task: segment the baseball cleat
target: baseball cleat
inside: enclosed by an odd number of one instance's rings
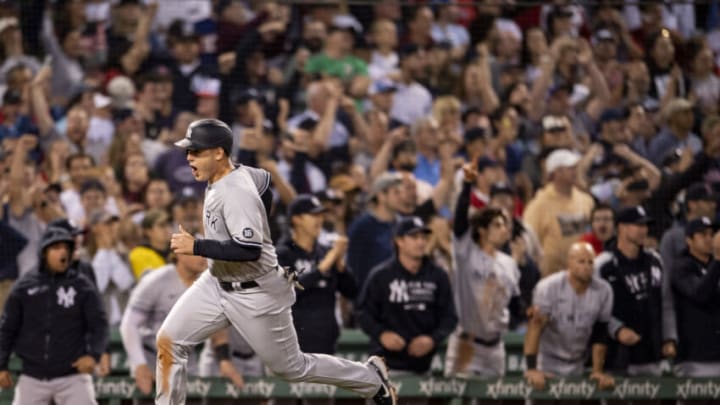
[[[372,398],[375,404],[382,405],[397,405],[397,394],[395,389],[391,384],[389,380],[387,365],[382,357],[376,356],[372,356],[367,360],[367,364],[376,371],[381,381],[381,386],[377,393]]]

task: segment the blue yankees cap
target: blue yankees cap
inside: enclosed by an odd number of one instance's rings
[[[717,224],[714,224],[710,218],[703,216],[704,217],[697,218],[688,222],[685,227],[685,236],[690,237],[697,233],[703,232],[708,229],[713,230],[717,229]]]
[[[642,206],[636,206],[623,209],[617,214],[616,218],[616,222],[620,223],[642,225],[646,225],[654,222],[652,218],[648,216],[646,212]]]
[[[290,204],[288,208],[288,216],[290,217],[298,215],[309,214],[317,214],[325,212],[326,208],[322,205],[319,198],[315,196],[306,194],[303,194],[296,197]]]
[[[186,150],[202,150],[220,147],[230,156],[233,142],[233,136],[232,131],[228,125],[221,121],[216,119],[202,119],[194,121],[190,124],[186,132],[185,138],[176,142],[175,145]]]
[[[432,233],[431,229],[427,227],[422,219],[416,216],[412,216],[408,217],[404,217],[398,220],[395,226],[394,231],[394,237],[400,237],[413,234],[421,233],[428,234]]]

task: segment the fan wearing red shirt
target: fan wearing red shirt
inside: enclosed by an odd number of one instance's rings
[[[614,220],[614,212],[611,206],[601,203],[596,205],[591,214],[591,230],[585,234],[579,239],[582,241],[591,244],[594,250],[596,255],[598,255],[603,252],[605,243],[614,236],[615,231]]]

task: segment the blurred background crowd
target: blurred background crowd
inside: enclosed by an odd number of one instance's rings
[[[716,1],[684,2],[598,0],[593,2],[485,0],[326,2],[284,2],[245,0],[1,0],[0,9],[0,298],[4,303],[19,278],[45,267],[48,228],[64,228],[73,238],[73,265],[95,284],[111,327],[146,324],[147,359],[131,355],[132,370],[152,360],[158,306],[133,291],[157,269],[170,269],[186,282],[205,263],[169,255],[169,237],[180,225],[191,233],[202,234],[204,184],[195,182],[182,150],[173,146],[194,119],[219,117],[234,131],[233,161],[269,170],[275,198],[270,223],[281,263],[302,270],[294,320],[306,351],[333,352],[341,327],[361,327],[373,341],[372,351],[385,352],[392,369],[425,374],[437,346],[451,335],[447,369],[494,377],[504,374],[504,357],[495,356],[507,330],[525,332],[537,283],[568,267],[568,248],[581,239],[611,258],[596,262],[596,276],[607,279],[617,300],[630,302],[611,316],[642,337],[638,342],[612,330],[604,337],[634,349],[608,352],[608,364],[647,365],[668,356],[685,363],[710,363],[704,374],[720,376],[720,265],[720,237],[714,237],[720,179],[720,10]],[[253,354],[231,334],[232,357],[251,358]],[[467,362],[457,345],[465,338],[477,346]],[[624,284],[615,281],[653,261],[652,268]],[[619,269],[605,271],[608,261]]]

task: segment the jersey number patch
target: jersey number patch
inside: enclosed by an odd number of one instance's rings
[[[252,229],[250,228],[244,228],[242,232],[242,234],[243,238],[247,239],[251,239],[254,235],[254,233]]]

